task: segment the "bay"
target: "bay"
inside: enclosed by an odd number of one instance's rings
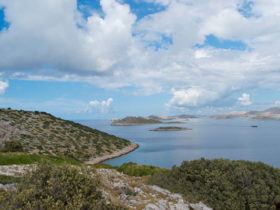
[[[260,161],[275,167],[280,168],[280,140],[279,136],[280,130],[280,122],[271,120],[258,121],[245,118],[219,120],[206,118],[200,118],[196,119],[190,119],[183,124],[173,125],[164,124],[156,125],[122,126],[111,126],[111,121],[107,120],[79,121],[78,122],[88,126],[129,140],[139,144],[140,147],[135,151],[123,156],[103,162],[113,165],[120,165],[126,162],[135,162],[139,164],[144,164],[157,166],[161,167],[170,168],[174,165],[180,165],[183,160],[191,160],[203,158],[207,158],[212,159],[217,158],[221,158],[233,160],[241,160]],[[163,131],[157,132],[149,130],[160,126],[177,126],[190,128],[193,130],[171,131]],[[257,128],[250,127],[257,124]]]

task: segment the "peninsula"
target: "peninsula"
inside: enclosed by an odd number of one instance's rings
[[[22,145],[24,153],[39,154],[61,156],[69,157],[82,162],[97,163],[108,159],[126,154],[136,149],[138,145],[129,141],[83,125],[74,122],[61,119],[45,112],[4,109],[0,109],[0,149],[4,147],[7,142],[16,142]]]

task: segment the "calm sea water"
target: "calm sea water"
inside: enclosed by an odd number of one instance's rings
[[[191,128],[193,130],[178,131],[154,132],[149,130],[163,125],[121,126],[111,126],[109,120],[81,121],[79,122],[90,127],[133,141],[141,147],[135,151],[121,157],[109,160],[104,162],[113,165],[121,165],[122,163],[131,161],[140,164],[144,164],[153,165],[161,167],[170,168],[174,165],[180,165],[183,160],[189,160],[200,159],[201,157],[213,159],[214,158],[222,158],[234,160],[241,160],[260,161],[268,164],[272,166],[280,168],[280,121],[258,121],[247,119],[236,119],[224,120],[206,119],[203,118],[199,119],[191,119],[184,124],[176,125]],[[258,125],[258,128],[252,128],[251,125]],[[175,125],[167,125],[165,126],[177,126]]]

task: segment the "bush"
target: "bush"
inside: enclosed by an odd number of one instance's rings
[[[20,177],[16,177],[10,176],[0,175],[0,184],[5,184],[3,185],[7,184],[11,184],[17,182],[18,182],[22,179]]]
[[[259,162],[258,163],[246,161],[233,161],[218,159],[210,160],[200,159],[202,160],[189,161],[185,161],[178,167],[174,166],[170,172],[164,173],[157,173],[147,181],[151,184],[155,184],[175,192],[183,194],[188,201],[193,202],[202,201],[214,209],[238,209],[242,210],[259,209],[279,209],[280,205],[280,170],[269,166]]]
[[[117,166],[117,171],[122,172],[128,175],[133,176],[144,176],[153,175],[159,172],[165,173],[169,171],[168,169],[161,168],[153,166],[147,165],[139,165],[135,163],[131,162],[127,162],[129,163],[125,163],[118,167]]]
[[[69,166],[56,166],[46,163],[38,165],[35,171],[25,175],[20,183],[16,185],[18,190],[15,192],[9,192],[4,196],[1,197],[0,204],[4,209],[116,209],[116,207],[106,204],[102,197],[101,192],[97,189],[100,184],[99,180],[97,178],[93,178],[88,171],[84,170],[81,171],[76,168]]]
[[[47,161],[54,164],[63,165],[70,165],[68,164],[75,165],[80,165],[81,163],[73,159],[66,157],[59,156],[45,155],[34,154],[24,153],[11,153],[7,152],[3,153],[0,152],[0,165],[4,165],[23,164],[33,164]]]
[[[20,141],[18,140],[8,140],[10,141],[5,141],[4,144],[4,149],[3,147],[1,151],[6,152],[23,152],[23,147]]]

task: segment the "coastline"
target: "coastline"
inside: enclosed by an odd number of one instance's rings
[[[92,165],[100,163],[110,159],[116,158],[129,153],[135,150],[139,147],[139,145],[133,142],[131,142],[131,145],[127,147],[126,147],[121,150],[116,151],[111,154],[110,154],[103,156],[91,159],[91,160],[84,162],[87,164],[92,164]]]

